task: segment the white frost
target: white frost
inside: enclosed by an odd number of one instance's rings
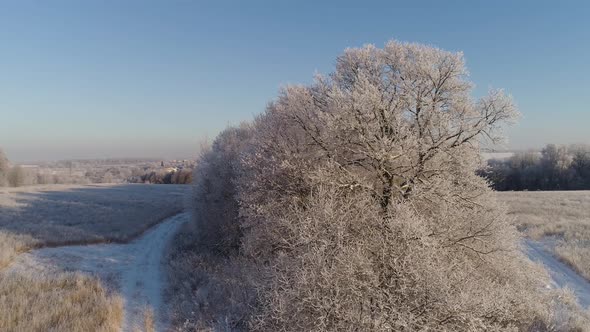
[[[127,244],[108,244],[77,246],[68,246],[52,248],[42,248],[19,256],[8,269],[7,273],[51,273],[55,271],[77,271],[98,276],[107,286],[119,291],[124,300],[125,316],[123,331],[131,331],[142,330],[144,322],[144,310],[149,308],[153,309],[156,330],[161,331],[165,329],[162,302],[163,279],[165,275],[162,270],[162,256],[166,246],[180,226],[189,219],[188,213],[183,213],[167,219],[151,229],[139,238]]]

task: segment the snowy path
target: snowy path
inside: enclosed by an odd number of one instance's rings
[[[68,246],[52,248],[42,248],[19,256],[8,269],[7,273],[50,273],[54,271],[78,271],[92,274],[100,277],[107,286],[119,291],[124,300],[125,318],[122,330],[127,331],[143,330],[145,309],[153,309],[156,331],[162,331],[165,327],[162,304],[162,294],[164,274],[162,270],[162,257],[166,246],[180,226],[190,218],[186,212],[167,219],[149,230],[139,238],[127,244],[106,244],[79,246]]]
[[[573,291],[577,298],[580,305],[586,310],[590,305],[590,282],[588,281],[567,265],[561,262],[551,254],[550,249],[542,243],[526,239],[525,243],[528,255],[531,260],[542,263],[550,274],[552,281],[552,287],[562,288],[567,287]]]

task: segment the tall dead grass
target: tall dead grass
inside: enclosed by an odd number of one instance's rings
[[[56,275],[26,276],[13,274],[9,275],[0,275],[0,331],[11,332],[31,332],[60,331],[79,332],[96,331],[107,332],[119,330],[123,319],[123,308],[122,301],[118,296],[109,295],[96,279],[78,274],[68,273]]]
[[[141,328],[137,328],[132,332],[156,332],[155,326],[154,313],[153,309],[148,307],[147,307],[143,309],[143,331]]]
[[[15,257],[21,253],[25,252],[36,246],[38,242],[30,236],[26,235],[16,235],[5,232],[0,231],[0,270],[8,265]]]

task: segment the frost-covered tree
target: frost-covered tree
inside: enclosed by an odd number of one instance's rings
[[[570,167],[572,162],[572,158],[568,151],[567,147],[562,145],[549,144],[542,150],[540,162],[542,170],[544,176],[543,181],[543,187],[550,189],[566,189],[571,181],[572,175],[568,170]]]
[[[251,132],[248,124],[243,124],[239,127],[226,129],[219,135],[210,147],[203,147],[193,176],[194,180],[192,199],[193,216],[198,238],[199,245],[221,254],[226,255],[237,252],[240,245],[241,229],[238,221],[239,207],[235,182],[238,176],[240,155],[249,139]]]
[[[312,86],[288,86],[255,122],[251,146],[242,159],[243,172],[239,180],[242,227],[244,231],[243,252],[266,268],[268,280],[260,286],[261,300],[252,327],[259,330],[449,330],[491,330],[526,326],[548,312],[535,301],[538,272],[519,251],[518,234],[485,181],[475,174],[480,164],[479,143],[484,139],[496,142],[502,139],[501,127],[515,120],[518,113],[510,97],[496,89],[477,101],[473,99],[462,55],[423,45],[391,42],[382,49],[371,46],[347,50],[337,61],[336,71],[327,77],[318,77]]]
[[[8,175],[10,168],[10,164],[8,159],[2,150],[0,148],[0,187],[9,185],[8,184]]]
[[[578,145],[571,148],[573,154],[572,159],[571,167],[575,172],[577,176],[576,187],[584,189],[590,188],[590,146]]]
[[[462,55],[428,46],[391,41],[382,49],[371,46],[347,50],[337,60],[336,71],[307,86],[287,86],[247,130],[230,129],[221,134],[195,170],[194,213],[197,227],[211,246],[235,249],[222,252],[255,265],[258,298],[249,319],[251,329],[263,331],[311,330],[322,331],[492,331],[537,328],[552,318],[546,295],[541,292],[543,272],[522,254],[516,229],[485,180],[475,174],[481,163],[479,145],[482,140],[501,141],[501,129],[519,115],[510,97],[498,89],[474,101]]]
[[[362,188],[381,200],[382,207],[386,208],[394,198],[409,194],[419,183],[427,183],[430,178],[457,170],[456,163],[473,164],[478,162],[478,141],[485,138],[497,142],[503,137],[498,133],[501,125],[514,120],[518,114],[510,98],[500,90],[491,91],[489,95],[475,102],[470,95],[471,87],[461,54],[446,52],[423,45],[391,42],[382,50],[369,45],[361,49],[350,49],[337,59],[337,71],[328,77],[319,77],[311,87],[295,86],[286,88],[263,116],[271,135],[284,136],[283,128],[297,133],[285,141],[286,147],[300,156],[303,145],[313,152],[308,162],[329,161],[340,170],[336,184],[343,187]],[[280,149],[283,145],[279,143],[269,149]]]
[[[12,187],[18,187],[26,185],[28,180],[30,180],[28,177],[26,172],[22,167],[17,165],[17,166],[12,167],[9,172],[8,177],[9,182]]]
[[[590,148],[585,145],[573,145],[569,146],[549,144],[539,152],[532,151],[516,153],[509,158],[502,160],[489,160],[486,167],[479,171],[480,175],[491,181],[496,190],[585,190],[590,189]]]

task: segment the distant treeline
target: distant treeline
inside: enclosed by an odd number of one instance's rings
[[[569,146],[549,144],[539,152],[519,152],[509,158],[500,160],[494,159],[489,160],[485,169],[481,170],[479,174],[490,180],[494,189],[501,191],[544,190],[590,190],[590,145],[573,145]]]
[[[128,178],[127,181],[129,183],[140,183],[163,184],[188,184],[192,183],[192,179],[193,169],[184,169],[180,170],[171,172],[153,171],[147,171],[142,174],[137,174]]]
[[[35,177],[20,166],[12,166],[2,150],[0,150],[0,187],[4,187],[9,186],[15,187],[36,183],[37,179],[35,174]]]
[[[0,187],[16,187],[34,185],[59,184],[117,183],[141,183],[164,184],[188,184],[192,182],[192,174],[194,166],[194,161],[188,160],[159,161],[144,159],[115,159],[93,160],[69,160],[53,162],[46,162],[35,165],[24,166],[12,165],[4,153],[0,149]]]

